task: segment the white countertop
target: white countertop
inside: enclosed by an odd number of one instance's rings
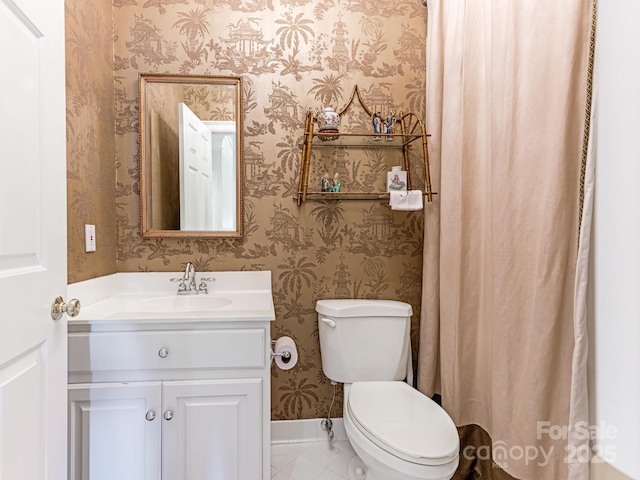
[[[174,323],[181,320],[192,322],[274,321],[275,317],[271,285],[271,271],[242,271],[240,272],[197,272],[196,283],[199,284],[201,278],[215,278],[214,282],[207,282],[209,294],[177,295],[177,283],[170,280],[182,277],[183,272],[156,272],[120,273],[68,285],[68,298],[78,298],[81,303],[80,315],[68,319],[69,326],[107,323],[111,324],[128,322],[145,323]]]

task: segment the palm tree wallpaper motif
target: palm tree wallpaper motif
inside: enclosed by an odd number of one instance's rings
[[[275,23],[282,26],[277,29],[276,36],[280,36],[279,44],[283,51],[287,48],[291,49],[295,52],[299,52],[300,40],[301,38],[306,45],[310,39],[314,37],[314,31],[311,26],[314,22],[310,19],[303,18],[305,14],[302,12],[297,14],[295,18],[292,17],[292,12],[288,11],[285,15],[285,19],[276,19]]]
[[[178,28],[181,35],[186,36],[186,41],[181,45],[190,60],[182,65],[181,70],[185,72],[191,71],[189,67],[198,65],[202,58],[205,62],[208,58],[208,52],[204,47],[204,41],[207,34],[209,34],[209,23],[206,16],[210,13],[209,9],[201,9],[197,8],[188,11],[187,13],[183,12],[176,12],[179,19],[174,23],[173,27]]]
[[[201,271],[271,270],[276,316],[271,333],[273,338],[289,334],[298,344],[300,363],[289,371],[272,370],[272,419],[318,418],[326,415],[333,390],[322,374],[315,301],[324,298],[385,298],[406,301],[419,313],[421,292],[423,212],[393,212],[383,202],[362,200],[307,201],[299,207],[293,199],[297,189],[306,112],[330,106],[341,111],[357,84],[367,104],[383,110],[412,111],[424,120],[426,9],[419,0],[203,0],[117,0],[104,6],[96,2],[66,0],[69,230],[69,282],[75,282],[119,271],[180,271],[189,260]],[[244,219],[246,235],[240,239],[149,239],[140,237],[138,106],[138,75],[142,73],[243,76]],[[315,175],[340,173],[345,191],[381,187],[391,166],[399,161],[381,147],[355,150],[347,149],[314,157],[318,164]],[[343,118],[345,132],[370,132],[372,119],[357,105],[351,105]],[[84,223],[92,223],[95,216],[102,239],[103,256],[87,256],[84,252]],[[223,98],[214,98],[193,90],[192,101],[223,119],[231,114]],[[414,356],[418,321],[417,313],[413,319]],[[411,174],[420,188],[420,171]],[[340,415],[339,402],[333,413]]]
[[[313,79],[314,86],[309,90],[309,94],[313,94],[315,100],[319,101],[320,105],[325,106],[331,106],[338,103],[337,102],[343,99],[342,75],[337,75],[331,74],[319,79]]]
[[[282,283],[285,293],[295,295],[297,298],[302,293],[303,281],[307,288],[311,286],[312,281],[317,280],[317,278],[313,268],[315,264],[307,261],[306,257],[295,259],[289,256],[287,263],[279,264],[278,268],[280,272],[278,278]]]

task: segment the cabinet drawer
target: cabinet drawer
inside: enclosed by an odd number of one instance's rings
[[[69,333],[69,372],[90,372],[126,370],[217,368],[263,368],[266,363],[266,333],[264,329],[239,329],[151,332],[109,332]]]

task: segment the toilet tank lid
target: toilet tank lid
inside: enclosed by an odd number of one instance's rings
[[[344,318],[351,317],[369,317],[373,316],[380,317],[388,317],[392,316],[403,317],[408,317],[412,315],[412,309],[411,305],[399,301],[375,299],[327,299],[323,300],[318,300],[316,304],[316,311],[320,314],[332,317]]]

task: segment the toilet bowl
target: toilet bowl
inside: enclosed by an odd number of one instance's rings
[[[344,383],[344,425],[350,443],[366,467],[365,480],[448,480],[455,474],[459,461],[459,437],[454,423],[444,410],[429,398],[402,380],[411,376],[410,336],[411,305],[401,302],[386,300],[361,300],[333,299],[316,302],[323,372],[333,382]]]
[[[351,445],[367,468],[365,480],[450,480],[454,474],[459,464],[459,439],[453,420],[434,402],[402,381],[386,382],[361,382],[351,385],[345,385],[345,406],[343,414],[345,429]]]

